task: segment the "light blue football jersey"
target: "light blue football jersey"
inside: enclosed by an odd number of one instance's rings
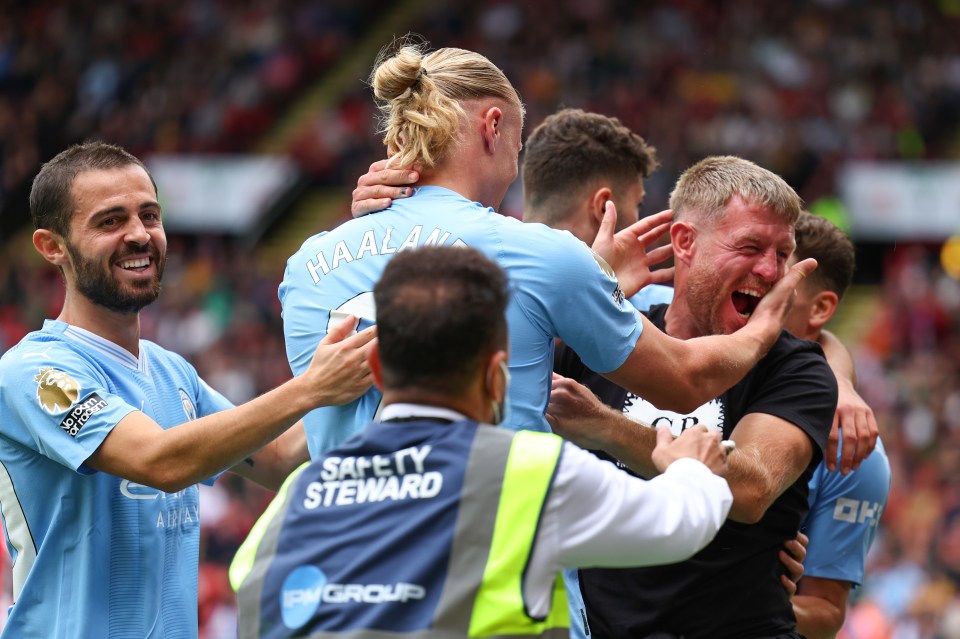
[[[548,430],[544,415],[551,383],[554,338],[561,337],[593,369],[604,373],[619,368],[633,349],[642,329],[634,310],[626,301],[610,268],[573,235],[538,224],[524,224],[439,186],[418,187],[413,197],[395,201],[388,210],[346,222],[338,228],[310,237],[289,260],[279,291],[288,359],[295,376],[305,371],[331,320],[350,314],[362,317],[361,327],[369,326],[376,317],[371,292],[392,254],[426,245],[453,245],[473,247],[497,262],[507,272],[512,294],[507,313],[510,336],[510,362],[511,382],[504,425],[515,429]],[[347,406],[317,408],[304,418],[311,455],[316,457],[355,433],[375,417],[381,396],[374,388]]]
[[[845,475],[838,471],[829,472],[822,461],[817,468],[809,484],[810,509],[800,527],[810,538],[804,565],[804,575],[829,579],[848,581],[857,586],[862,583],[867,553],[875,537],[879,521],[886,504],[891,481],[890,468],[883,444],[878,439],[876,448],[861,464],[858,469]]]
[[[86,331],[49,319],[40,331],[31,333],[0,359],[0,501],[6,538],[13,562],[13,604],[2,637],[105,637],[197,638],[197,576],[199,552],[198,490],[195,485],[171,495],[86,467],[85,462],[122,418],[139,409],[166,429],[233,405],[203,382],[186,360],[147,341],[141,341],[139,359],[120,347]]]

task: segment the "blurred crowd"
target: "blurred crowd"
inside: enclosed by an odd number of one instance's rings
[[[505,69],[526,102],[528,131],[559,106],[579,107],[617,116],[657,147],[662,167],[648,182],[647,208],[661,209],[678,172],[706,154],[739,154],[783,175],[811,206],[836,192],[835,171],[846,158],[956,160],[960,157],[960,6],[958,0],[814,0],[687,0],[635,2],[608,0],[425,2],[409,28],[437,46],[460,46],[482,52]],[[57,271],[42,266],[22,228],[30,182],[40,163],[73,141],[93,136],[118,143],[144,157],[155,151],[238,152],[251,149],[297,96],[337,61],[373,22],[373,3],[354,0],[229,2],[224,1],[0,1],[0,135],[0,353],[59,310],[62,292]],[[891,245],[882,272],[860,273],[857,279],[883,283],[868,331],[847,337],[857,361],[862,392],[878,415],[893,470],[893,487],[863,587],[854,592],[846,639],[951,639],[960,637],[960,284],[940,271],[935,246]],[[144,336],[187,356],[206,380],[234,401],[244,401],[288,378],[276,292],[284,264],[263,265],[228,237],[172,237],[163,295],[143,313]],[[338,100],[307,119],[287,151],[317,183],[343,187],[345,210],[352,182],[384,149],[375,136],[375,110],[368,88],[357,78]],[[203,492],[203,554],[200,609],[202,639],[234,637],[233,598],[226,580],[226,564],[270,496],[252,485],[227,477]],[[504,207],[518,216],[520,201],[514,189]]]
[[[259,140],[290,103],[312,80],[332,66],[365,24],[363,15],[374,3],[362,0],[227,2],[216,0],[169,2],[161,0],[0,0],[0,115],[0,238],[13,230],[13,223],[25,221],[28,187],[40,164],[70,143],[93,137],[118,143],[142,158],[154,152],[226,153],[246,151]]]

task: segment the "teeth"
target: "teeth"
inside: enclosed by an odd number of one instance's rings
[[[737,291],[738,293],[758,298],[762,298],[763,294],[755,290],[743,289],[738,289]]]
[[[120,262],[120,266],[124,269],[145,267],[149,265],[150,261],[149,258],[139,258],[141,259],[129,260]]]

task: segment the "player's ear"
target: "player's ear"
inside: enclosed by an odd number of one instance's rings
[[[496,150],[496,146],[500,137],[500,130],[503,124],[503,112],[498,106],[490,106],[481,112],[481,126],[485,150],[492,155]]]
[[[816,294],[812,300],[809,321],[812,328],[821,329],[834,314],[839,304],[839,298],[835,292],[827,290],[823,290]]]
[[[36,229],[33,234],[33,243],[37,251],[50,263],[60,267],[65,265],[69,262],[64,240],[60,235],[48,229]]]
[[[612,191],[608,186],[603,186],[591,192],[589,198],[588,210],[592,227],[596,230],[600,228],[604,215],[606,202],[611,200],[613,195]]]
[[[696,228],[689,222],[685,220],[675,220],[670,227],[670,236],[675,258],[688,263],[692,254],[695,241],[697,234]]]
[[[508,373],[506,373],[507,361],[507,352],[504,350],[497,350],[492,353],[488,359],[485,370],[484,386],[491,398],[499,402],[504,401],[509,383]]]

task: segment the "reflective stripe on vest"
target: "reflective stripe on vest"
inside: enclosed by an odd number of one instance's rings
[[[565,591],[561,577],[556,579],[551,600],[551,609],[546,619],[536,620],[528,615],[522,596],[522,578],[533,548],[541,512],[550,488],[562,446],[562,439],[553,435],[520,430],[513,439],[508,458],[488,561],[483,576],[483,583],[475,603],[469,630],[469,637],[540,634],[550,627],[569,627],[569,615]]]
[[[289,489],[311,462],[305,462],[287,477],[277,494],[252,528],[250,533],[239,549],[229,569],[229,579],[233,590],[237,593],[238,607],[243,613],[239,622],[240,637],[258,637],[260,624],[260,600],[262,592],[263,578],[269,565],[269,561],[255,561],[259,557],[266,556],[271,557],[275,554],[278,540],[285,514],[289,506]]]

